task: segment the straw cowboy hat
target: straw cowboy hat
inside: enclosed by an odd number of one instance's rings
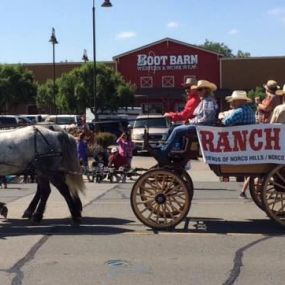
[[[197,84],[198,85],[195,85],[191,86],[191,89],[199,89],[206,88],[212,91],[216,91],[217,90],[217,86],[213,83],[206,80],[199,80]]]
[[[283,88],[282,90],[278,90],[276,91],[276,95],[282,96],[285,95],[285,85],[284,83]]]
[[[266,83],[262,86],[267,90],[275,92],[276,90],[280,89],[280,87],[275,80],[268,80],[267,83]]]
[[[247,93],[246,91],[237,90],[233,91],[233,92],[231,96],[227,96],[225,99],[229,102],[231,102],[237,100],[243,100],[248,102],[252,102],[252,101],[248,96],[247,98]]]
[[[183,88],[184,87],[188,87],[194,85],[198,84],[197,83],[197,80],[194,78],[188,77],[185,82],[186,83],[182,83]]]

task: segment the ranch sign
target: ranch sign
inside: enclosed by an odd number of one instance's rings
[[[160,71],[175,70],[184,70],[195,69],[198,63],[198,55],[186,54],[188,55],[154,55],[142,54],[138,54],[137,57],[137,70],[142,71],[156,70]]]
[[[255,164],[268,163],[285,164],[285,126],[277,124],[262,124],[258,125],[250,125],[230,127],[221,127],[197,126],[197,131],[202,154],[204,161],[210,164]]]

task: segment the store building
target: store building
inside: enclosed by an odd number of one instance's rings
[[[113,58],[116,64],[117,71],[122,74],[126,81],[129,81],[137,86],[137,91],[135,97],[136,104],[142,106],[143,112],[158,113],[162,113],[172,110],[178,111],[185,105],[185,92],[182,85],[189,76],[198,79],[206,79],[213,82],[219,87],[220,85],[220,55],[216,53],[182,42],[170,38],[166,38],[161,40],[128,52],[118,55]]]

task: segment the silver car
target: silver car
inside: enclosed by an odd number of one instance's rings
[[[151,146],[157,145],[166,140],[171,125],[168,119],[161,115],[139,115],[134,122],[132,129],[131,136],[132,136],[132,140],[136,146],[136,151],[141,151],[145,150],[144,143],[144,135],[145,129],[149,134],[149,142]]]

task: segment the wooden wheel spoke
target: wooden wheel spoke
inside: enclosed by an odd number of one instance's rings
[[[173,212],[180,212],[180,210],[174,206],[171,200],[169,198],[168,201],[167,201]]]
[[[285,185],[281,185],[280,183],[274,181],[271,183],[275,186],[279,187],[283,189],[285,189]]]
[[[154,202],[155,204],[155,200],[153,199],[148,199],[150,200],[146,200],[141,202],[137,202],[137,205],[148,204],[153,203]]]
[[[174,202],[181,208],[185,207],[184,206],[184,204],[179,202],[180,201],[176,201],[178,200],[173,196],[171,197],[170,197],[173,201]]]
[[[284,184],[285,184],[285,178],[281,175],[279,171],[277,173],[276,171],[276,175],[281,179]]]

